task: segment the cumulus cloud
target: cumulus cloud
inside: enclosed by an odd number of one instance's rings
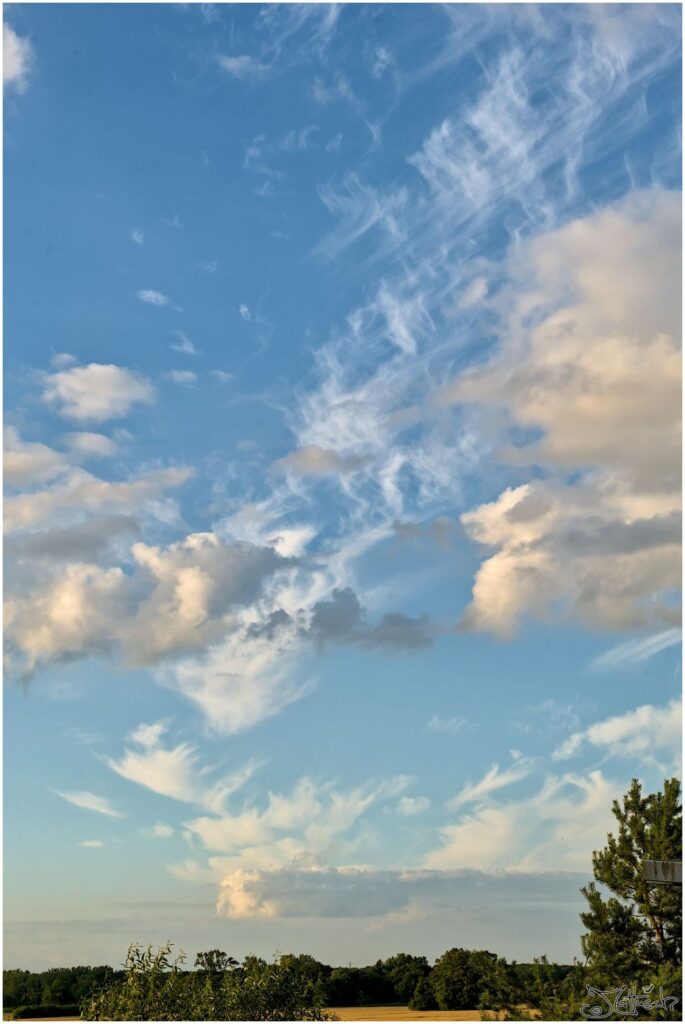
[[[75,806],[80,808],[98,813],[108,817],[119,818],[123,817],[123,814],[112,806],[109,800],[88,791],[67,791],[53,790],[54,793]]]
[[[612,757],[630,758],[633,763],[636,759],[646,764],[659,765],[659,758],[666,758],[667,770],[678,765],[681,749],[682,707],[680,701],[675,699],[660,707],[648,704],[593,724],[586,729],[574,733],[558,747],[552,756],[557,760],[564,760],[578,755],[587,744],[601,752]]]
[[[131,513],[141,508],[161,519],[174,519],[175,509],[164,504],[161,496],[168,489],[180,486],[192,476],[192,470],[179,468],[152,471],[125,481],[106,481],[81,469],[74,469],[63,479],[50,488],[11,496],[5,502],[5,526],[8,531],[25,529],[56,520],[58,516],[82,516],[88,513],[112,512],[117,513]]]
[[[476,870],[450,871],[399,871],[352,867],[314,867],[308,868],[294,867],[275,871],[236,868],[222,880],[217,907],[220,914],[233,919],[266,918],[385,918],[389,921],[407,920],[449,913],[453,921],[460,913],[471,924],[470,917],[482,915],[485,893],[491,894],[493,905],[499,908],[515,907],[518,914],[523,900],[558,916],[560,904],[576,910],[578,889],[584,876],[567,873],[500,873],[492,875]]]
[[[96,515],[86,521],[64,527],[56,526],[23,534],[8,536],[5,540],[5,552],[8,557],[21,561],[35,562],[48,561],[97,563],[105,552],[112,547],[120,546],[123,538],[138,534],[142,525],[134,515]]]
[[[118,445],[110,438],[100,433],[82,431],[66,434],[65,440],[72,451],[84,457],[103,458],[112,457],[118,453]]]
[[[105,843],[100,840],[85,840],[77,844],[81,847],[86,848],[93,848],[97,849],[105,847]]]
[[[34,484],[50,480],[64,472],[70,466],[65,455],[41,443],[22,440],[14,427],[9,426],[4,429],[4,476],[7,486],[24,488]]]
[[[131,239],[135,244],[143,246],[144,242],[144,235],[143,231],[138,228],[131,229],[130,236]]]
[[[4,611],[7,642],[23,657],[26,670],[32,671],[38,664],[52,660],[105,652],[118,653],[130,663],[149,664],[219,641],[226,633],[246,628],[234,612],[255,602],[266,579],[275,574],[286,563],[270,548],[225,544],[213,534],[192,534],[164,549],[138,542],[131,549],[135,572],[126,574],[119,566],[109,568],[87,563],[71,563],[59,569],[26,594],[16,593],[7,599]],[[73,539],[53,535],[44,539],[54,559],[55,544]],[[35,545],[35,536],[23,544]]]
[[[465,373],[440,394],[443,404],[503,405],[514,426],[538,433],[528,444],[504,448],[501,455],[511,463],[547,466],[551,475],[502,492],[498,498],[462,515],[462,523],[472,539],[495,550],[476,574],[472,601],[462,625],[510,636],[524,614],[543,616],[556,607],[600,629],[641,628],[653,622],[672,623],[677,615],[670,594],[678,588],[680,368],[678,295],[680,278],[679,201],[674,194],[656,192],[633,195],[620,204],[538,238],[517,256],[518,274],[529,274],[535,286],[522,290],[510,322],[511,339],[486,366]],[[570,470],[581,474],[568,482]]]
[[[46,403],[56,406],[60,415],[73,420],[101,422],[125,416],[134,404],[140,403],[149,404],[156,398],[154,388],[144,377],[128,369],[111,364],[100,364],[92,363],[86,366],[78,366],[52,374],[45,374],[43,380],[43,398]]]
[[[3,84],[13,88],[20,92],[24,92],[27,86],[29,76],[36,58],[29,38],[19,36],[6,21],[3,25]]]

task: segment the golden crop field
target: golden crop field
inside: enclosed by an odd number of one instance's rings
[[[330,1012],[343,1021],[481,1021],[481,1015],[479,1010],[449,1011],[430,1010],[426,1011],[416,1011],[400,1006],[368,1006],[366,1007],[354,1007],[328,1008]]]

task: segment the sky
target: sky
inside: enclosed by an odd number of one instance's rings
[[[637,776],[651,793],[680,768],[680,9],[674,5],[10,5],[4,7],[5,341],[5,691],[4,714],[5,968],[122,962],[129,942],[173,942],[189,955],[216,946],[233,955],[309,952],[327,963],[365,963],[403,951],[435,957],[451,946],[482,948],[523,961],[541,954],[566,962],[579,953],[581,889],[612,825],[611,804]]]

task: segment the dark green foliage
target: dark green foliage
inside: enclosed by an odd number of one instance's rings
[[[217,968],[220,962],[215,956],[203,963],[217,967],[185,973],[183,954],[173,956],[170,944],[156,951],[133,945],[129,949],[123,977],[106,985],[82,1006],[82,1016],[89,1020],[324,1020],[329,1019],[321,1009],[320,994],[314,985],[302,983],[304,966],[299,957],[281,957],[271,963],[254,956],[246,957],[241,967],[223,970]]]
[[[429,977],[421,977],[417,983],[408,1005],[409,1009],[420,1011],[427,1011],[437,1009],[437,1003],[431,982]]]
[[[216,949],[204,952],[200,952],[195,956],[195,969],[214,975],[220,974],[228,970],[231,970],[239,966],[239,961],[220,950]]]
[[[4,1005],[6,1009],[22,1006],[54,1005],[58,1007],[71,1006],[80,1002],[95,988],[99,987],[116,973],[108,966],[91,967],[79,966],[70,968],[55,968],[42,972],[35,973],[22,970],[7,970],[3,972],[3,991]]]
[[[459,948],[453,948],[440,957],[433,968],[431,975],[431,980],[439,1010],[463,1010],[472,1009],[479,1006],[483,994],[491,983],[497,957],[486,951],[471,951]]]
[[[676,968],[681,961],[682,891],[671,887],[646,885],[642,876],[643,859],[682,859],[682,825],[679,782],[675,779],[664,781],[664,792],[643,796],[639,782],[634,780],[622,803],[614,802],[613,811],[618,823],[618,835],[608,835],[606,848],[593,854],[593,872],[596,880],[610,890],[612,896],[605,900],[593,882],[583,890],[590,906],[581,917],[588,932],[582,939],[583,952],[596,980],[609,985],[667,965]]]
[[[394,991],[394,1001],[407,1005],[412,997],[419,982],[427,978],[431,970],[426,957],[400,953],[382,961],[378,961],[377,966],[382,971],[392,984]]]

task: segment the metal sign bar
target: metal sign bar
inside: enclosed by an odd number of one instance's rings
[[[648,884],[674,886],[682,886],[682,861],[668,860],[645,860],[643,863],[643,878]]]

